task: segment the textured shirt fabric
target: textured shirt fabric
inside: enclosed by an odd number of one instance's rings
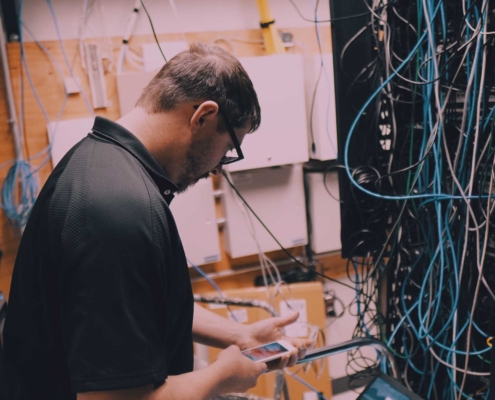
[[[10,382],[19,381],[27,399],[75,399],[78,392],[124,389],[152,384],[157,388],[168,376],[191,372],[193,364],[192,330],[193,298],[186,259],[176,226],[168,205],[177,189],[167,178],[163,170],[139,140],[122,126],[97,116],[92,132],[72,149],[57,165],[39,195],[22,238],[14,270],[4,335],[5,343],[5,363]]]

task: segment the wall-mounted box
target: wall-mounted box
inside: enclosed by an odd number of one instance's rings
[[[305,177],[307,184],[309,197],[308,204],[311,220],[311,243],[313,252],[318,254],[342,249],[341,248],[341,228],[339,195],[338,172],[330,172],[325,175],[323,172],[306,172]],[[331,198],[330,194],[336,198]]]
[[[51,150],[52,166],[54,168],[67,152],[76,144],[90,133],[94,124],[94,120],[93,116],[88,118],[72,119],[49,123],[47,127],[48,140],[51,145]]]
[[[323,160],[333,160],[337,158],[337,137],[333,64],[333,58],[331,54],[304,56],[306,105],[308,124],[308,133],[309,153],[310,159]],[[314,151],[313,153],[313,142],[314,140]]]
[[[230,171],[236,171],[253,169],[304,162],[308,160],[306,107],[305,102],[303,56],[286,54],[255,57],[239,58],[251,79],[258,96],[261,109],[261,125],[257,131],[245,137],[242,146],[245,159],[227,166]]]
[[[187,258],[196,265],[201,265],[210,263],[220,261],[221,255],[212,181],[209,177],[208,179],[200,181],[183,193],[177,195],[171,204],[170,208],[174,216],[182,241]]]
[[[244,198],[284,247],[288,248],[307,244],[307,230],[302,165],[291,165],[278,168],[264,169],[231,173],[234,184]],[[236,197],[224,177],[221,182],[223,193],[222,204],[226,221],[224,230],[225,246],[227,251],[233,259],[259,253],[256,243],[250,233],[248,217],[252,220],[256,237],[263,252],[275,251],[280,249],[275,241],[249,211],[243,214],[244,208],[239,206]]]

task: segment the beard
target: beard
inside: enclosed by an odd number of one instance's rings
[[[177,193],[182,193],[202,179],[207,179],[210,174],[209,164],[211,164],[208,155],[209,152],[198,148],[200,146],[192,146],[186,154],[185,159],[184,171],[175,184],[178,188]],[[205,170],[209,172],[204,173]]]
[[[209,172],[197,178],[193,179],[185,179],[180,181],[177,185],[178,189],[176,193],[179,194],[184,192],[190,187],[194,186],[198,181],[202,179],[206,179],[209,177],[210,173]]]

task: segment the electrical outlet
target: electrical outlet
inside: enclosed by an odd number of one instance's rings
[[[81,92],[79,79],[75,77],[64,77],[64,86],[67,94],[76,94]]]
[[[294,46],[293,39],[293,34],[289,32],[285,32],[280,30],[279,33],[282,40],[283,44],[285,48],[292,47]]]

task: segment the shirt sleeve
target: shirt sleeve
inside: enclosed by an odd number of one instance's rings
[[[76,191],[72,195],[60,239],[60,268],[61,324],[63,341],[72,390],[76,392],[115,390],[152,384],[156,386],[161,384],[167,379],[167,319],[165,303],[166,295],[160,268],[156,266],[152,211],[145,187],[140,190],[122,187],[115,183],[115,187],[97,187],[93,190],[80,191],[82,196],[90,192],[89,198],[81,199]]]

